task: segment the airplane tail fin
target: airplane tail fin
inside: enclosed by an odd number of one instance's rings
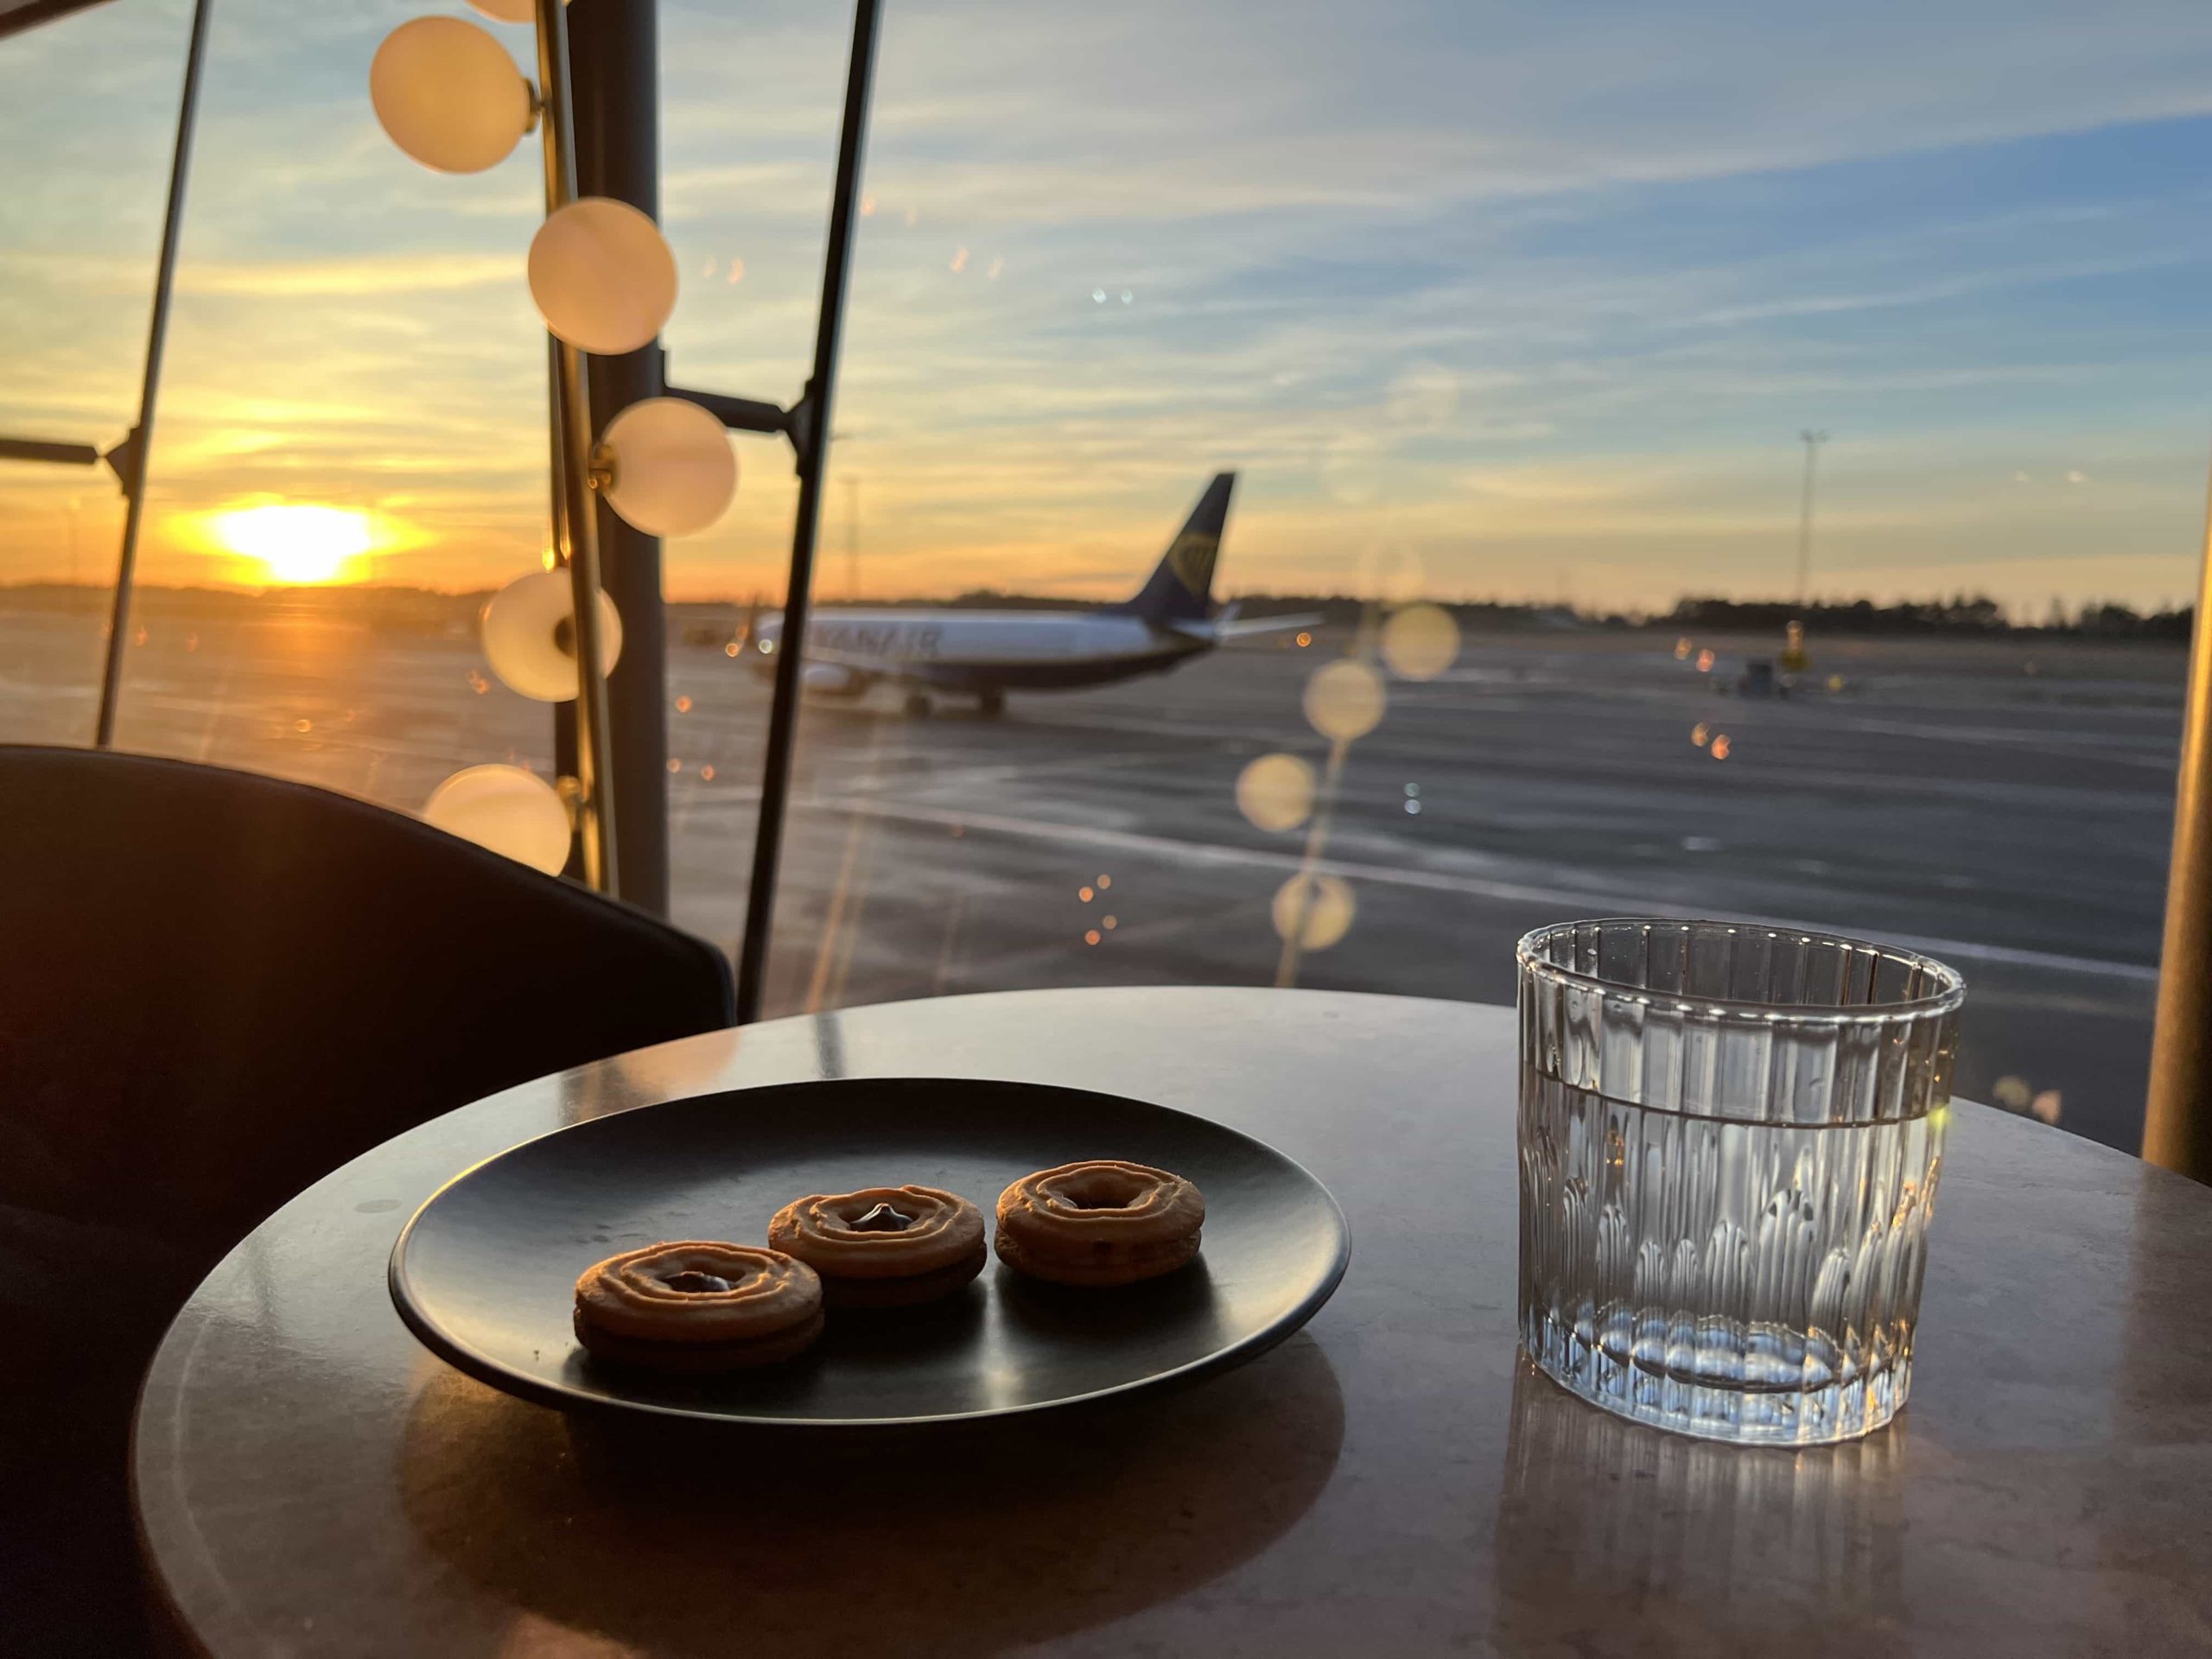
[[[1137,596],[1115,608],[1160,625],[1205,620],[1211,611],[1211,585],[1236,478],[1235,472],[1216,474]]]

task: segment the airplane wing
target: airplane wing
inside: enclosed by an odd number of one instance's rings
[[[927,658],[888,658],[848,652],[811,645],[806,650],[802,672],[817,668],[844,674],[852,685],[880,681],[950,690],[966,690],[969,677],[956,665],[942,664]]]
[[[1171,631],[1188,637],[1216,643],[1275,632],[1320,626],[1325,620],[1319,613],[1239,620],[1230,613],[1206,621],[1173,621],[1166,625]]]
[[[882,676],[895,672],[900,664],[880,658],[810,645],[804,652],[804,664],[832,666],[870,676]]]
[[[1223,639],[1234,639],[1287,631],[1309,629],[1321,626],[1325,620],[1321,613],[1301,613],[1298,614],[1249,619],[1224,619],[1216,624],[1217,636]]]

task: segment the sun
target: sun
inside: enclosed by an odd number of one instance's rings
[[[214,539],[233,552],[259,563],[271,579],[280,583],[302,585],[328,583],[344,579],[353,561],[371,549],[373,540],[368,515],[355,510],[307,504],[268,504],[214,514],[209,526]]]

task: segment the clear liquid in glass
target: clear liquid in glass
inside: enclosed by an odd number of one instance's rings
[[[1899,1120],[1808,1124],[1743,1121],[1632,1104],[1569,1085],[1523,1059],[1519,1126],[1522,1338],[1530,1359],[1564,1388],[1613,1412],[1677,1432],[1734,1440],[1807,1445],[1853,1438],[1884,1426],[1906,1400],[1930,1211],[1940,1171],[1948,1106]]]

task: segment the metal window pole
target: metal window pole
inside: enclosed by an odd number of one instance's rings
[[[2206,545],[2192,632],[2184,731],[2177,776],[2175,818],[2145,1123],[2141,1154],[2146,1160],[2212,1183],[2212,505],[2208,505]]]
[[[669,909],[669,721],[661,541],[626,524],[594,492],[601,579],[623,623],[622,655],[606,681],[610,751],[607,788],[623,829],[618,868],[624,900],[664,916]],[[620,200],[658,221],[657,13],[654,0],[575,0],[566,9],[570,50],[569,130],[575,181],[579,194]],[[589,430],[601,434],[620,410],[663,391],[661,346],[655,341],[631,353],[593,357],[588,385]]]
[[[609,717],[598,602],[601,588],[594,506],[589,490],[591,435],[585,367],[580,350],[563,341],[557,344],[554,420],[562,446],[558,482],[563,501],[556,531],[565,527],[578,675],[577,804],[583,872],[587,883],[601,892],[620,896],[619,849],[609,758]],[[548,213],[575,199],[567,31],[563,0],[535,0]]]
[[[98,447],[86,443],[0,437],[0,460],[89,466],[97,466],[102,458]]]
[[[793,432],[800,486],[766,742],[747,914],[738,962],[737,1022],[750,1023],[760,1015],[792,757],[792,746],[832,408],[833,395],[881,0],[857,0],[830,223],[812,374],[801,404],[806,416]]]
[[[173,289],[178,239],[188,175],[211,0],[194,0],[143,377],[138,419],[123,446],[128,459],[119,472],[127,503],[96,724],[95,746],[105,749],[112,744],[124,650],[127,643],[137,546],[145,502],[145,486]]]

